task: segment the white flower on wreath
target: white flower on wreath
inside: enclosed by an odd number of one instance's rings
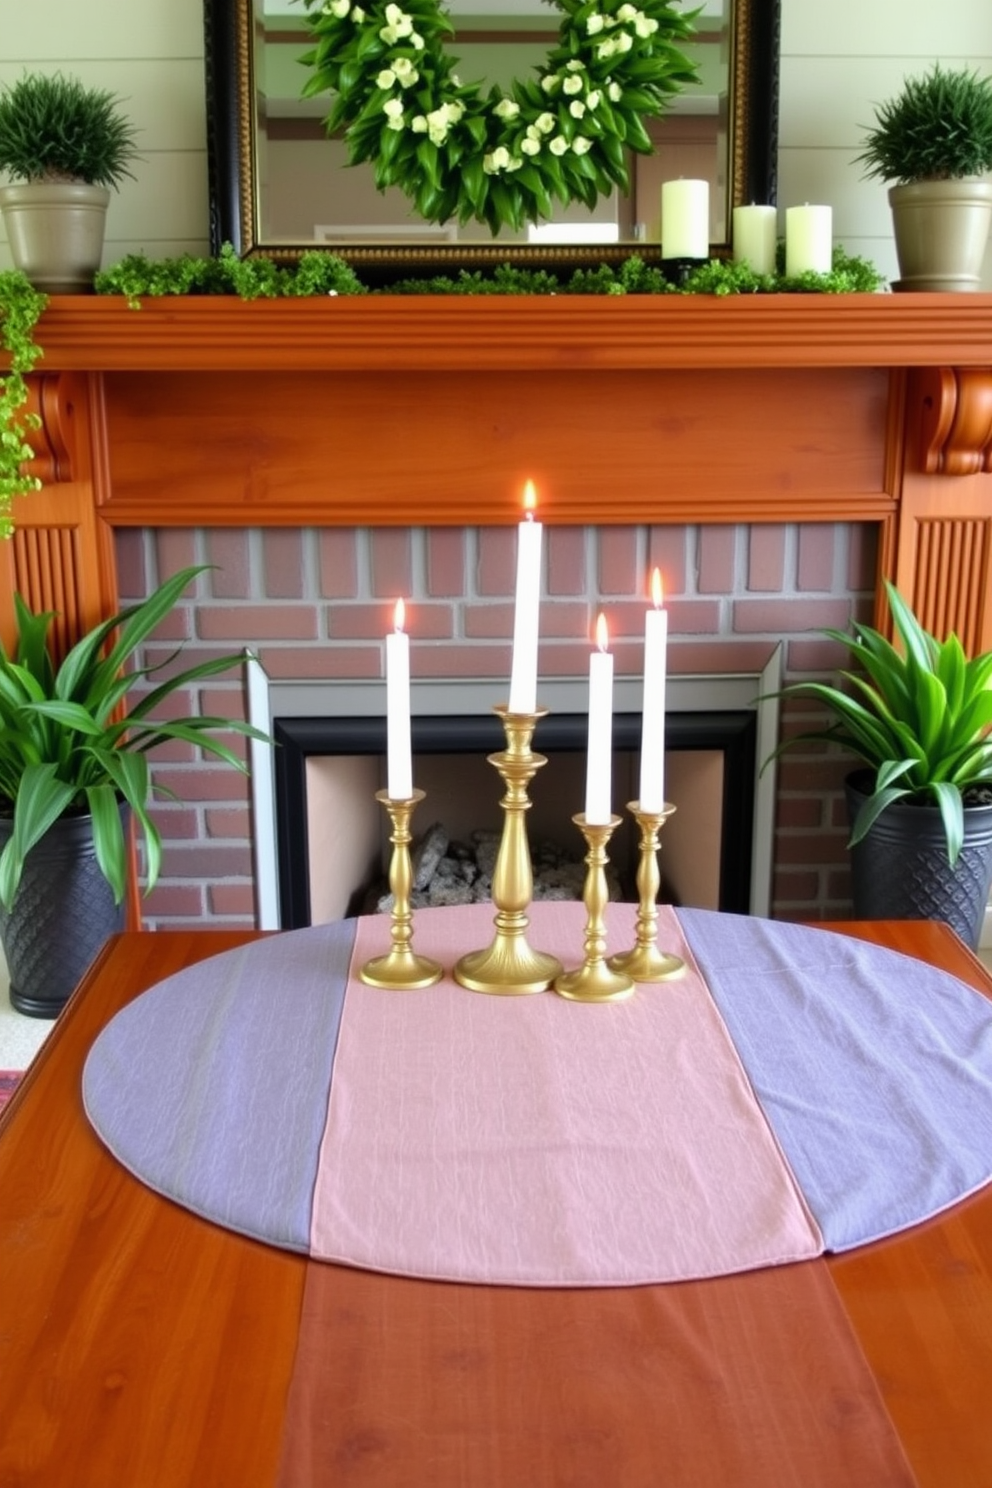
[[[376,79],[377,87],[386,92],[393,87],[397,80],[396,75],[392,70],[387,68],[379,72]]]
[[[564,135],[558,134],[549,142],[549,148],[552,154],[559,157],[564,155],[567,151],[569,147],[568,142]]]
[[[402,101],[394,98],[386,101],[383,106],[383,111],[387,117],[387,127],[394,130],[400,130],[404,129],[403,106]]]
[[[579,156],[585,155],[592,147],[592,142],[589,138],[582,136],[577,136],[572,143],[572,149],[575,154]]]
[[[419,79],[419,73],[409,58],[399,57],[392,64],[392,71],[401,87],[408,88],[416,84]]]
[[[572,117],[578,120],[582,118],[586,111],[586,105],[580,100],[574,99],[569,106],[569,111]]]
[[[528,134],[531,128],[536,129],[538,133],[543,135],[550,134],[554,129],[556,125],[556,120],[554,115],[550,112],[544,112],[538,116],[533,125],[528,128]]]
[[[489,174],[495,174],[509,167],[511,157],[508,150],[505,146],[499,146],[483,158],[483,171]]]
[[[379,30],[379,37],[389,45],[394,45],[405,37],[410,37],[413,32],[413,21],[411,17],[403,12],[394,2],[386,5],[385,13],[387,24]]]
[[[571,96],[583,91],[584,85],[583,78],[573,73],[563,80],[563,92],[567,95]]]
[[[637,36],[644,39],[654,34],[658,29],[658,22],[656,19],[647,17],[642,14],[635,19],[634,26]]]
[[[586,25],[586,33],[591,36],[599,33],[603,30],[605,22],[603,15],[599,13],[593,13],[587,18]]]
[[[559,88],[561,80],[556,74],[547,74],[541,80],[541,86],[544,91],[548,93],[553,93]]]
[[[519,147],[523,154],[533,157],[539,154],[541,149],[541,141],[539,137],[529,135],[521,140]]]
[[[613,80],[607,82],[607,93],[611,102],[617,103],[621,101],[623,94],[623,90],[620,84]]]
[[[429,112],[426,116],[426,123],[428,136],[432,143],[439,145],[443,144],[447,138],[451,126],[458,123],[464,112],[464,106],[458,102],[441,104],[438,109]]]
[[[597,89],[588,93],[585,100],[586,107],[591,111],[599,107],[601,100],[601,94]]]
[[[613,56],[618,50],[616,39],[612,38],[607,38],[598,44],[596,51],[597,58],[601,60],[605,60]]]
[[[583,72],[585,69],[585,64],[581,61],[577,59],[571,59],[566,64],[565,70],[568,72]]]
[[[629,33],[625,31],[619,33],[615,39],[615,47],[618,52],[622,54],[630,51],[633,45],[633,39]]]
[[[516,119],[520,113],[520,106],[515,100],[507,98],[503,98],[495,105],[494,110],[495,115],[505,121],[510,121]]]
[[[323,7],[323,13],[333,15],[335,18],[342,19],[346,18],[351,8],[350,0],[329,0]]]

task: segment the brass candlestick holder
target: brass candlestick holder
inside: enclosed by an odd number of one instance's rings
[[[390,839],[393,846],[389,874],[389,884],[395,900],[391,914],[391,951],[367,961],[360,971],[361,980],[371,986],[388,989],[419,989],[431,986],[441,978],[444,970],[436,961],[414,952],[411,945],[413,914],[410,904],[412,870],[409,848],[411,840],[410,823],[415,808],[425,797],[423,790],[415,790],[409,799],[392,799],[386,790],[377,792],[375,798],[387,809],[392,827]]]
[[[504,705],[494,708],[502,722],[506,737],[506,749],[488,757],[507,787],[501,802],[504,812],[503,830],[493,875],[492,898],[496,908],[495,935],[489,947],[466,954],[455,964],[454,978],[469,990],[500,995],[520,995],[546,991],[563,968],[553,955],[531,949],[525,935],[529,920],[526,912],[532,900],[533,876],[524,815],[530,806],[527,788],[536,771],[546,763],[546,758],[531,751],[531,739],[538,719],[546,716],[547,710],[538,710],[531,714],[511,714]]]
[[[622,1000],[631,996],[634,990],[634,981],[629,974],[614,969],[605,959],[605,910],[609,899],[606,879],[607,845],[621,818],[613,815],[608,824],[589,824],[583,812],[571,818],[584,835],[588,849],[585,860],[587,867],[583,896],[587,914],[584,947],[584,961],[581,967],[558,977],[554,984],[554,990],[569,1000],[588,1002],[609,1002]]]
[[[667,802],[660,812],[644,812],[637,801],[628,803],[628,809],[637,821],[640,832],[640,853],[636,880],[639,898],[635,948],[610,958],[609,965],[615,970],[626,973],[637,982],[660,982],[684,975],[686,965],[679,956],[659,950],[657,944],[657,897],[661,882],[657,859],[660,829],[677,808]]]

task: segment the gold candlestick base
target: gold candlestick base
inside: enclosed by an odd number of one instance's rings
[[[392,799],[385,790],[377,792],[375,797],[387,810],[392,826],[390,841],[393,845],[388,882],[394,898],[391,920],[392,949],[383,955],[371,959],[361,968],[360,977],[366,984],[383,989],[406,990],[427,988],[439,981],[444,971],[437,962],[413,951],[411,943],[413,914],[410,905],[412,874],[409,846],[411,841],[410,823],[415,807],[426,797],[423,791],[415,790],[409,799]]]
[[[659,950],[657,943],[657,897],[660,886],[660,875],[657,862],[659,832],[664,823],[677,809],[667,802],[659,813],[642,812],[639,802],[630,802],[627,807],[637,821],[640,831],[640,856],[636,880],[639,896],[635,947],[631,950],[611,957],[609,963],[612,968],[630,975],[637,982],[660,982],[677,978],[685,973],[685,962],[676,955]]]
[[[584,961],[582,966],[557,978],[553,990],[569,1000],[600,1003],[618,1001],[630,997],[634,990],[634,981],[630,975],[612,968],[605,958],[605,909],[608,902],[608,890],[606,881],[607,845],[621,818],[613,816],[608,824],[589,824],[582,813],[571,818],[582,832],[589,850],[585,860],[587,867],[583,898],[587,913],[584,948]]]
[[[496,909],[494,938],[489,947],[466,954],[454,965],[454,978],[469,990],[498,995],[522,995],[546,991],[562,970],[560,962],[550,954],[532,949],[525,938],[533,886],[533,877],[524,816],[530,805],[527,792],[528,783],[547,759],[531,750],[530,743],[537,720],[547,715],[545,709],[529,714],[512,714],[502,705],[494,710],[501,719],[506,737],[506,750],[487,757],[505,782],[503,830],[493,876],[492,897]]]

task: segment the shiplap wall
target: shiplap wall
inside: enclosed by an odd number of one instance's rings
[[[921,0],[782,0],[779,190],[779,208],[807,201],[829,203],[833,208],[835,238],[849,250],[873,261],[889,280],[898,276],[885,183],[862,180],[860,167],[853,163],[866,130],[874,121],[874,105],[897,94],[905,77],[925,72],[936,59],[949,67],[970,67],[984,74],[992,74],[992,4],[987,0],[949,0],[937,5]],[[985,258],[983,287],[992,290],[992,244]]]
[[[935,60],[992,72],[992,4],[985,0],[835,0],[782,0],[780,207],[812,200],[833,205],[836,238],[850,250],[871,258],[890,279],[897,273],[884,184],[863,181],[853,161],[876,102],[894,95],[906,75],[923,71]],[[47,0],[43,6],[0,0],[0,82],[13,80],[25,69],[62,69],[120,94],[140,132],[142,155],[135,182],[127,182],[111,203],[104,261],[111,264],[129,251],[144,250],[152,257],[207,250],[208,221],[201,0]],[[992,290],[992,247],[986,258],[985,286]],[[0,266],[10,266],[6,240],[0,242]]]

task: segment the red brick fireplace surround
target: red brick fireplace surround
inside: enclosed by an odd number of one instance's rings
[[[509,667],[513,534],[524,479],[536,480],[549,539],[540,670],[549,677],[584,673],[590,617],[601,606],[611,618],[619,674],[638,675],[646,567],[659,561],[669,586],[675,670],[750,670],[781,641],[788,678],[826,670],[841,659],[810,632],[876,614],[879,576],[892,577],[934,630],[958,629],[969,649],[992,646],[992,295],[740,298],[364,299],[243,304],[226,300],[155,300],[134,311],[117,299],[54,299],[39,328],[46,359],[33,383],[44,425],[36,465],[47,486],[19,504],[0,591],[0,626],[8,637],[15,587],[35,606],[60,610],[60,644],[186,561],[217,563],[148,654],[155,660],[178,637],[197,655],[251,644],[273,678],[379,678],[388,604],[400,592],[412,598],[415,670],[422,676],[491,676],[496,695]],[[156,771],[184,800],[157,808],[168,845],[162,883],[144,907],[145,923],[245,923],[255,912],[249,795],[242,779],[176,750]],[[780,766],[773,891],[774,913],[804,919],[844,913],[847,893],[839,761],[797,752]],[[186,703],[222,713],[243,707],[240,685],[217,683]]]

